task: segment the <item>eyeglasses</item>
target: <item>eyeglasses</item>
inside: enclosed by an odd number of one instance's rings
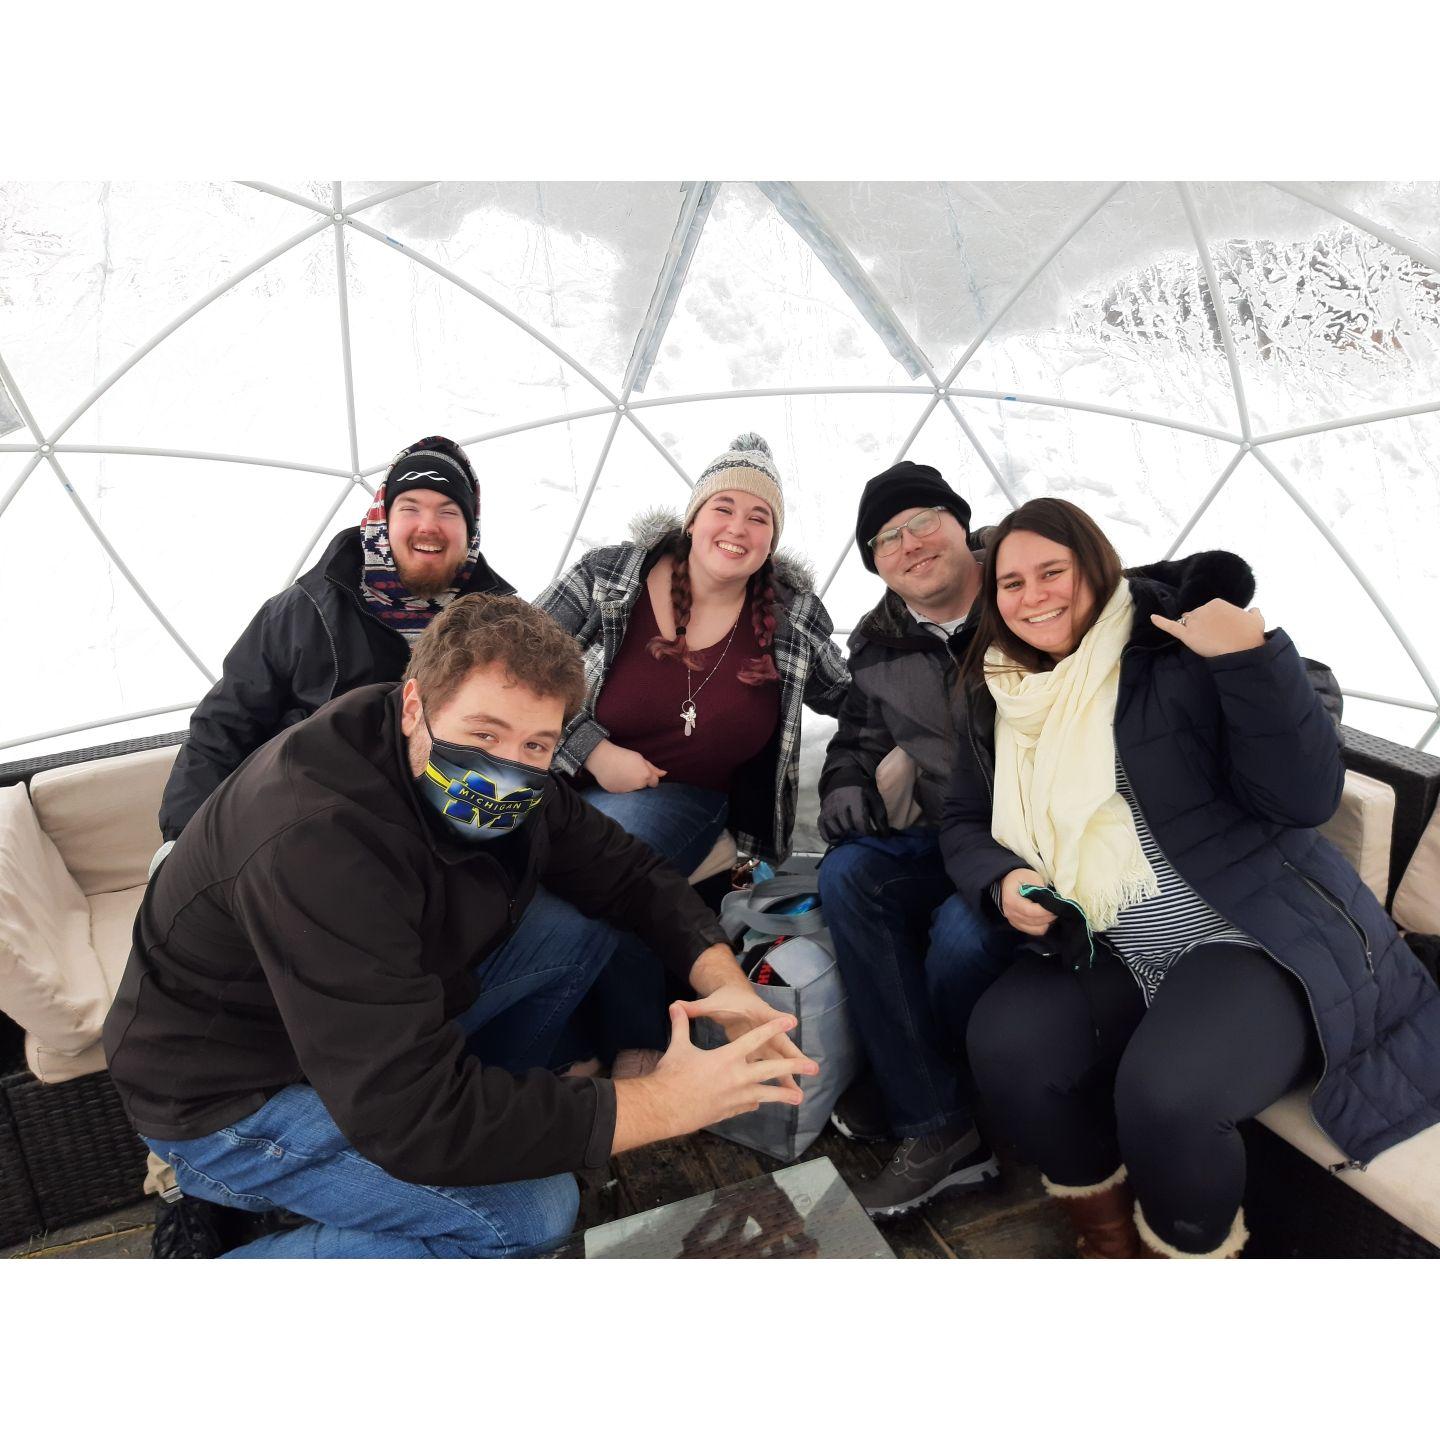
[[[942,513],[940,507],[926,507],[919,510],[905,523],[880,532],[867,543],[877,559],[893,553],[901,546],[904,531],[909,530],[917,539],[935,531],[941,523]]]

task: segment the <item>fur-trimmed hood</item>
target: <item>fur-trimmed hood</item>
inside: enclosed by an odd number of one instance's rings
[[[1241,556],[1222,550],[1212,550],[1173,560],[1167,560],[1125,570],[1135,606],[1135,623],[1130,643],[1147,648],[1179,642],[1159,627],[1148,623],[1152,615],[1160,614],[1172,619],[1218,598],[1244,609],[1253,599],[1256,586],[1252,569]]]
[[[649,553],[678,535],[682,528],[681,516],[669,507],[657,506],[638,513],[630,523],[630,539]],[[783,547],[774,553],[772,559],[775,576],[781,585],[797,594],[812,593],[815,587],[815,572],[809,562],[792,550]]]

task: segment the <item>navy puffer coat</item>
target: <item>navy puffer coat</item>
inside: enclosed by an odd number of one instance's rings
[[[1275,629],[1258,648],[1204,660],[1150,622],[1155,612],[1173,619],[1215,597],[1248,606],[1255,589],[1248,565],[1226,552],[1206,552],[1129,582],[1136,607],[1135,625],[1122,659],[1115,725],[1117,751],[1157,843],[1181,875],[1214,909],[1254,939],[1300,981],[1308,997],[1325,1062],[1309,1104],[1319,1126],[1352,1163],[1363,1165],[1386,1149],[1440,1121],[1440,993],[1355,870],[1313,827],[1328,820],[1338,805],[1345,773],[1336,735],[1288,635]],[[990,836],[995,705],[983,688],[972,700],[968,732],[962,735],[941,837],[947,869],[959,892],[975,907],[987,902],[990,884],[1024,863]]]

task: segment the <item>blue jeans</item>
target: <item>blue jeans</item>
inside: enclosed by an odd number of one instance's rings
[[[585,999],[582,1017],[590,1050],[608,1064],[621,1049],[635,1048],[664,1050],[669,1042],[665,969],[638,937],[618,935],[614,952]],[[585,800],[665,858],[680,874],[688,876],[705,858],[723,831],[729,807],[725,794],[687,785],[663,782],[658,786],[616,795],[596,786],[582,792]]]
[[[970,1122],[973,1115],[963,1042],[971,1010],[987,987],[1008,967],[1017,937],[1009,927],[979,918],[956,894],[942,864],[937,830],[916,827],[883,837],[858,837],[830,849],[819,868],[819,886],[823,910],[851,1002],[850,1012],[885,1102],[893,1132],[904,1138]]]
[[[251,1212],[283,1207],[310,1218],[315,1223],[267,1236],[227,1253],[221,1258],[483,1258],[521,1256],[552,1246],[572,1231],[578,1210],[578,1188],[572,1175],[479,1187],[429,1186],[402,1182],[359,1153],[338,1130],[312,1086],[296,1084],[281,1090],[254,1113],[201,1139],[176,1141],[142,1137],[152,1151],[173,1165],[183,1194]]]
[[[357,1152],[339,1132],[313,1087],[293,1084],[246,1118],[200,1139],[177,1141],[143,1137],[151,1150],[174,1166],[182,1193],[244,1210],[290,1209],[317,1222],[294,1231],[268,1236],[228,1253],[244,1258],[435,1258],[518,1255],[548,1246],[571,1232],[579,1204],[576,1183],[571,1175],[482,1187],[421,1186],[399,1181]],[[486,960],[480,971],[482,994],[458,1023],[482,1062],[517,1071],[546,1063],[563,1024],[619,941],[617,931],[587,919],[559,899],[540,891],[509,941]]]

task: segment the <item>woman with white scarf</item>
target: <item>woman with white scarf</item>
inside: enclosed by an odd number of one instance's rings
[[[979,1001],[968,1028],[969,1060],[994,1122],[1043,1168],[1046,1188],[1070,1213],[1085,1257],[1230,1258],[1244,1247],[1244,1146],[1235,1126],[1308,1079],[1315,1120],[1356,1167],[1440,1119],[1440,994],[1353,869],[1313,828],[1334,813],[1344,782],[1337,736],[1285,631],[1265,632],[1248,566],[1227,552],[1211,552],[1126,577],[1113,547],[1090,517],[1069,502],[1047,498],[1022,505],[990,535],[969,672],[972,695],[941,838],[949,874],[967,901],[991,904],[1026,940],[1015,963]]]

